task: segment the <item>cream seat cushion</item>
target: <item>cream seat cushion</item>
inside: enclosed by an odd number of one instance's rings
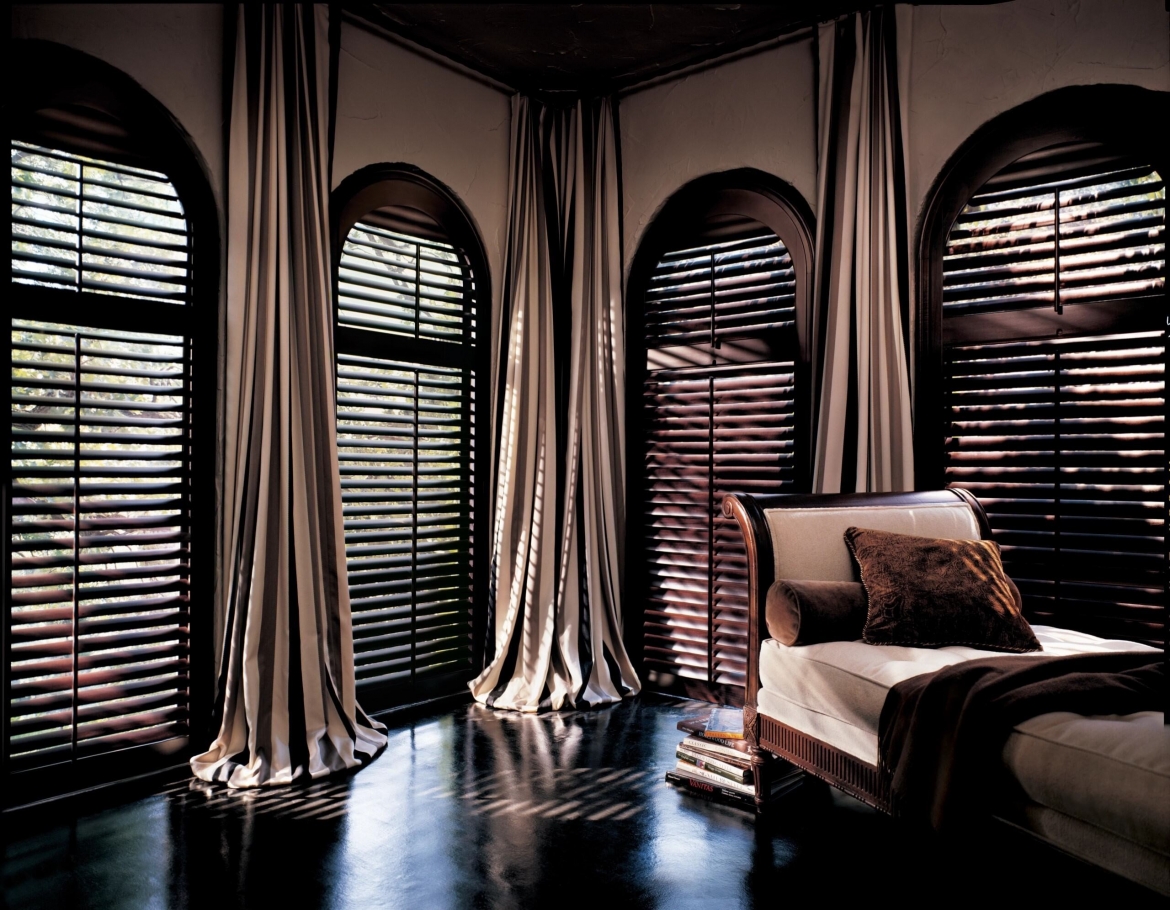
[[[1004,747],[1004,761],[1029,799],[1035,803],[1106,830],[1126,840],[1146,846],[1170,858],[1170,728],[1163,723],[1163,713],[1150,711],[1125,716],[1089,717],[1064,712],[1041,715],[1018,725]]]
[[[1018,780],[1021,802],[1015,822],[1071,853],[1170,895],[1170,730],[1159,711],[1123,716],[1089,717],[1068,713],[1046,713],[1019,724],[1004,745],[1004,766]],[[932,649],[868,645],[859,641],[788,647],[768,639],[761,648],[759,712],[871,764],[878,765],[878,722],[887,691],[902,680],[971,659],[1001,655],[970,648],[953,647]],[[1052,656],[1115,651],[1157,651],[1130,641],[1110,640],[1054,627],[1032,626],[1045,654]]]
[[[761,646],[759,711],[875,766],[878,762],[877,728],[886,694],[898,681],[972,659],[1004,655],[995,652],[956,646],[935,649],[870,645],[860,641],[827,643],[789,647],[768,638]],[[1148,646],[1128,641],[1104,639],[1076,631],[1038,625],[1032,627],[1043,649],[1031,654],[1054,656],[1115,651],[1156,650]]]

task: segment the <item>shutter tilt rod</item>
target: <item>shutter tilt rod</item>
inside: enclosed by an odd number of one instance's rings
[[[74,344],[73,403],[74,407],[73,436],[73,503],[72,630],[71,655],[72,687],[70,735],[70,761],[77,761],[79,677],[79,658],[78,653],[80,634],[79,626],[80,620],[80,525],[81,521],[80,500],[80,454],[82,409],[81,405],[82,385],[81,379],[82,365],[82,345],[80,331],[74,331]]]
[[[711,363],[716,363],[715,351],[719,346],[719,341],[716,335],[716,304],[715,255],[712,251],[709,255],[709,262],[710,276],[709,280],[710,302],[710,342],[712,350]]]
[[[1054,193],[1054,310],[1059,315],[1063,313],[1063,307],[1061,297],[1061,273],[1060,250],[1060,190],[1056,189]]]

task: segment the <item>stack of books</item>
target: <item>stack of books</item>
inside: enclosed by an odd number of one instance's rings
[[[667,782],[692,795],[729,805],[757,810],[755,783],[749,745],[744,740],[741,709],[720,708],[713,711],[708,719],[686,719],[678,723],[678,729],[689,734],[676,748],[677,766],[665,775]],[[803,772],[794,765],[779,759],[770,759],[767,774],[769,780],[767,802],[778,799],[799,787],[803,779]]]

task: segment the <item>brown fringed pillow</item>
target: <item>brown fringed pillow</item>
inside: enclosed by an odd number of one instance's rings
[[[777,580],[768,590],[766,600],[766,624],[771,637],[785,645],[803,645],[834,641],[853,641],[861,638],[867,616],[865,591],[857,582]]]
[[[1042,649],[1021,611],[1017,591],[1004,572],[998,545],[991,541],[934,539],[850,526],[844,538],[858,566],[868,600],[863,639],[866,643],[934,648],[955,645],[1010,652],[1036,651]]]

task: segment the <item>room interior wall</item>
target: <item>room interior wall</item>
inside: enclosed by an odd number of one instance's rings
[[[334,166],[334,185],[356,170],[374,163],[403,163],[415,165],[444,183],[460,198],[472,216],[484,245],[492,280],[493,303],[500,297],[506,237],[510,96],[350,24],[342,24]],[[493,305],[493,317],[498,316],[499,304]]]
[[[946,161],[978,127],[999,114],[1051,90],[1077,84],[1122,83],[1170,92],[1170,18],[1163,0],[1016,0],[984,5],[899,5],[899,54],[906,93],[903,103],[908,205],[913,223]],[[738,167],[756,167],[791,183],[815,209],[816,161],[815,52],[812,36],[631,93],[621,101],[626,270],[655,212],[683,184],[701,175]]]
[[[899,9],[909,207],[914,220],[945,162],[975,129],[996,115],[1045,92],[1068,85],[1114,82],[1170,91],[1170,17],[1162,0],[1016,0],[990,5],[904,6]],[[815,51],[810,34],[789,42],[629,94],[620,103],[624,193],[624,257],[627,270],[649,222],[672,193],[697,176],[738,167],[755,167],[791,183],[815,210]],[[469,208],[484,241],[493,280],[493,300],[499,297],[506,229],[509,104],[507,95],[347,23],[342,29],[335,183],[362,166],[379,162],[406,162],[424,169],[451,187]],[[29,4],[12,7],[12,36],[53,40],[94,55],[127,72],[171,110],[203,156],[218,200],[225,190],[222,94],[223,6],[210,4]]]
[[[684,184],[706,174],[750,166],[791,183],[815,211],[816,161],[814,45],[808,34],[762,52],[637,91],[622,98],[619,107],[623,183],[624,265],[627,274],[639,243],[657,211]]]
[[[1170,92],[1170,18],[1164,0],[1016,0],[1006,3],[966,6],[909,6],[899,12],[910,19],[910,47],[899,47],[900,56],[908,56],[908,98],[904,100],[910,210],[917,219],[934,182],[949,158],[978,127],[996,116],[1046,92],[1072,85],[1117,83]]]
[[[493,301],[499,296],[507,215],[507,171],[510,109],[509,96],[349,24],[342,26],[334,184],[355,170],[377,162],[411,163],[443,181],[464,201],[482,235],[493,279]],[[11,7],[12,37],[55,41],[96,57],[126,72],[170,110],[202,155],[222,215],[225,195],[223,81],[223,6],[219,4],[25,4]]]
[[[12,38],[17,39],[39,39],[57,42],[96,57],[128,74],[167,108],[192,139],[207,166],[209,179],[221,210],[226,190],[223,127],[223,6],[219,4],[24,4],[11,7]]]

